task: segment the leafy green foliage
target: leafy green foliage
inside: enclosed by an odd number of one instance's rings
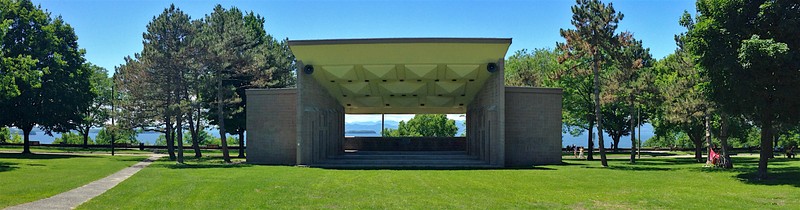
[[[593,80],[590,81],[585,71],[580,72],[576,72],[577,81],[590,82],[594,93],[594,104],[581,104],[581,107],[591,107],[594,111],[594,119],[587,119],[587,124],[590,129],[594,123],[597,123],[598,139],[598,143],[601,145],[600,150],[602,165],[607,166],[602,130],[603,130],[601,109],[600,92],[602,82],[600,78],[607,71],[599,69],[617,53],[620,38],[615,32],[618,26],[618,22],[624,17],[622,13],[617,13],[611,3],[605,4],[598,0],[576,0],[576,5],[571,7],[573,15],[571,23],[576,29],[561,29],[560,33],[567,43],[557,43],[557,47],[564,52],[562,60],[571,60],[576,62],[576,67],[587,64],[591,65]],[[579,118],[588,118],[591,112],[587,110],[583,110],[575,115]],[[588,159],[592,159],[593,144],[590,140],[589,147],[589,154]],[[587,88],[580,91],[591,91]],[[590,139],[592,135],[590,130]],[[586,95],[586,93],[580,95]]]
[[[23,130],[26,135],[37,125],[48,134],[54,131],[65,132],[75,128],[74,122],[80,121],[82,116],[79,110],[85,110],[95,96],[90,90],[89,78],[92,74],[83,68],[85,51],[78,48],[77,38],[72,27],[63,21],[62,17],[51,18],[50,14],[33,5],[29,0],[12,1],[4,0],[0,2],[0,23],[4,24],[0,52],[2,56],[2,73],[0,73],[0,95],[6,99],[0,100],[0,125],[17,127]],[[27,135],[24,139],[26,145],[22,153],[30,153]]]
[[[383,136],[390,137],[454,137],[458,130],[457,126],[455,124],[455,120],[448,119],[445,114],[417,114],[407,122],[403,121],[399,122],[398,129],[387,128],[382,132]]]
[[[95,144],[110,144],[112,135],[110,134],[114,133],[114,143],[125,143],[136,144],[140,142],[136,139],[137,131],[130,129],[115,129],[114,132],[109,132],[113,129],[102,128],[98,133],[95,140]]]
[[[8,143],[23,143],[23,137],[19,133],[15,132],[11,134],[11,138],[6,142]]]
[[[212,135],[205,130],[200,130],[197,132],[197,136],[196,138],[198,142],[196,142],[200,145],[204,145],[213,144],[215,143],[209,143],[216,139]],[[183,136],[183,142],[187,144],[191,144],[192,142],[192,138],[193,138],[190,132],[188,130]],[[162,135],[158,137],[161,138]]]
[[[684,41],[689,51],[698,56],[697,63],[702,69],[704,74],[708,79],[709,96],[724,112],[734,116],[740,115],[761,127],[761,148],[771,148],[775,125],[780,123],[797,124],[800,112],[796,107],[800,106],[800,89],[795,87],[800,81],[800,40],[800,32],[800,13],[797,2],[792,0],[758,1],[733,0],[727,1],[699,0],[697,4],[698,13],[695,24],[684,24],[689,30]],[[773,155],[767,150],[762,150],[759,166],[759,177],[766,178],[768,160]],[[688,20],[681,23],[690,23]]]
[[[511,86],[536,87],[551,87],[555,86],[554,82],[552,81],[555,74],[564,70],[564,66],[558,62],[559,53],[554,50],[545,48],[541,49],[534,49],[531,53],[524,49],[517,51],[504,62],[505,67],[504,74],[506,85]]]
[[[79,134],[71,132],[67,132],[65,133],[61,133],[61,137],[57,138],[56,137],[52,144],[60,144],[64,142],[66,142],[66,144],[70,144],[74,145],[79,144],[83,144],[84,142],[83,136]],[[90,139],[89,138],[87,144],[95,144],[93,143],[95,142]]]
[[[9,141],[11,136],[10,129],[6,127],[0,127],[0,143],[4,143],[8,141]]]
[[[87,109],[82,111],[82,120],[77,123],[76,130],[84,137],[83,142],[85,144],[90,144],[91,139],[87,138],[91,128],[104,126],[106,122],[110,117],[111,112],[110,108],[112,97],[112,90],[113,80],[109,77],[106,69],[87,62],[83,66],[83,68],[91,73],[90,81],[91,91],[95,96],[90,106],[86,107]]]

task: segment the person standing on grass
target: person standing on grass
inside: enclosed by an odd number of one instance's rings
[[[573,150],[573,155],[577,160],[578,156],[578,147],[573,144],[572,148]]]
[[[582,159],[586,158],[584,156],[584,147],[580,146],[582,147],[579,147],[579,157],[577,158]]]

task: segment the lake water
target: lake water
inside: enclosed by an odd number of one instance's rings
[[[345,136],[375,137],[380,136],[380,121],[376,124],[372,123],[368,124],[360,123],[355,124],[351,123],[345,123],[345,131],[354,131],[352,132],[346,132]],[[583,146],[587,146],[587,137],[588,135],[585,131],[582,135],[576,136],[572,136],[568,134],[562,134],[562,146],[572,145]],[[42,143],[48,144],[52,143],[55,139],[61,137],[61,133],[53,133],[53,136],[46,135],[43,131],[34,128],[35,135],[31,135],[30,138],[33,141],[38,141]],[[151,146],[161,134],[156,132],[145,132],[137,134],[137,139],[141,142]],[[642,139],[646,140],[654,136],[653,127],[649,124],[644,124],[642,127]],[[619,147],[628,148],[631,146],[630,137],[625,136],[621,138]],[[212,136],[219,137],[219,131],[215,129],[206,129]],[[610,147],[612,141],[610,136],[606,134],[604,138],[607,147]],[[458,126],[459,130],[457,135],[460,135],[465,132],[463,126]],[[395,128],[398,126],[393,123],[391,125],[387,122],[386,128]],[[95,139],[97,132],[90,132],[90,138]],[[597,145],[596,135],[595,137],[595,145]]]

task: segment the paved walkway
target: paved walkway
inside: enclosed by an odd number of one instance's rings
[[[32,202],[6,208],[8,210],[46,209],[73,209],[85,202],[105,192],[149,165],[154,161],[161,157],[166,156],[162,154],[153,154],[148,158],[134,165],[119,171],[106,177],[75,189],[47,198]]]

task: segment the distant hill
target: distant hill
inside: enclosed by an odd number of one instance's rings
[[[381,121],[371,121],[369,122],[346,122],[345,125],[346,136],[379,136],[381,129]],[[456,136],[460,136],[465,133],[466,128],[463,120],[456,120],[456,125],[458,129]],[[387,120],[384,124],[384,128],[398,129],[399,122],[395,121]],[[365,131],[374,131],[374,133],[363,132]],[[357,131],[359,132],[352,132]]]

